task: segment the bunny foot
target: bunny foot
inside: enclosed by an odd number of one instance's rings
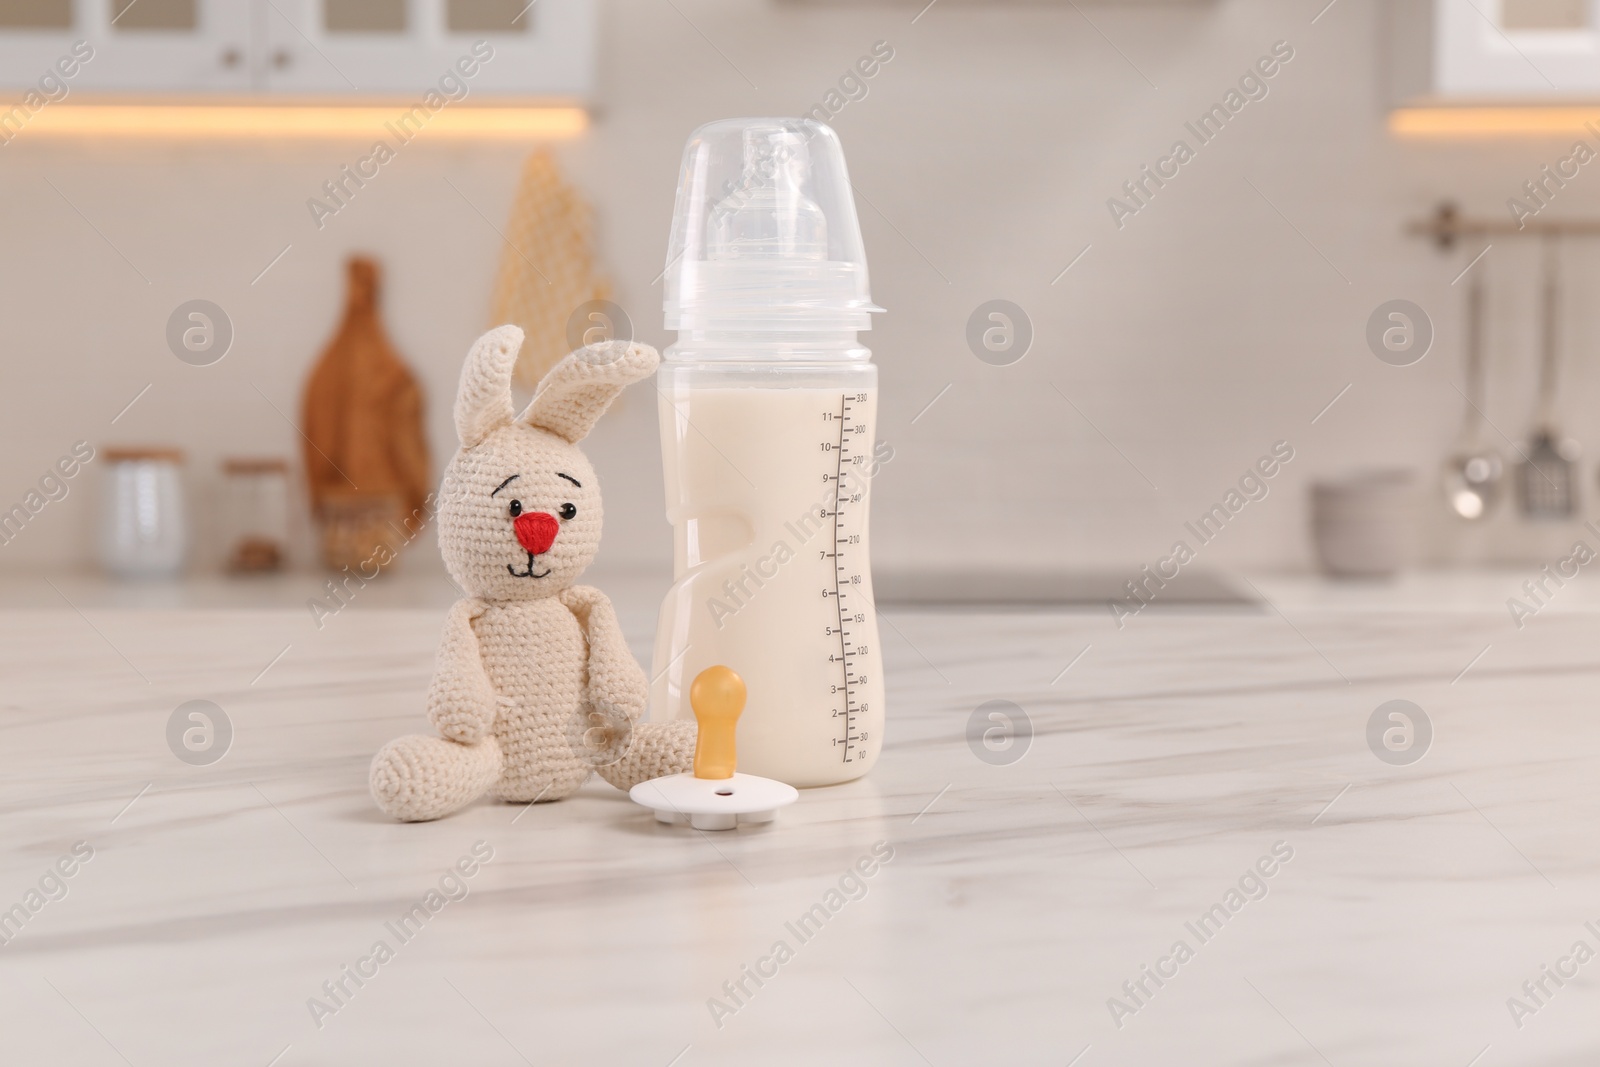
[[[381,810],[400,821],[429,821],[451,813],[483,795],[501,775],[504,760],[498,742],[491,736],[469,745],[433,736],[409,735],[388,743],[372,760],[369,789]]]
[[[599,775],[610,784],[626,792],[639,783],[659,777],[687,772],[692,769],[697,731],[697,723],[687,720],[635,723],[632,732],[632,743],[622,758],[613,763],[595,768]]]

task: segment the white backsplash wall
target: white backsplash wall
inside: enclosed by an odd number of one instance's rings
[[[1304,488],[1311,477],[1394,463],[1418,469],[1429,487],[1460,423],[1460,270],[1475,249],[1446,258],[1401,229],[1446,194],[1491,216],[1572,139],[1398,144],[1386,135],[1380,0],[1323,0],[1230,0],[1182,7],[934,4],[835,7],[753,0],[618,0],[604,8],[601,97],[592,133],[557,150],[596,208],[602,256],[642,339],[664,346],[658,283],[682,142],[695,125],[720,116],[807,111],[879,40],[895,54],[834,120],[848,153],[882,315],[867,338],[882,369],[881,435],[897,450],[876,488],[875,535],[878,566],[1128,567],[1154,561],[1277,440],[1291,442],[1296,457],[1199,557],[1204,566],[1294,570],[1310,566]],[[188,450],[204,511],[219,457],[232,453],[298,453],[298,390],[341,313],[344,256],[368,251],[385,264],[385,318],[396,344],[425,382],[437,465],[455,445],[449,411],[462,354],[485,322],[500,237],[525,148],[416,139],[319,232],[304,202],[367,142],[70,143],[24,133],[0,151],[0,509],[9,508],[73,442],[178,444]],[[636,387],[588,444],[607,489],[606,563],[664,565],[668,556],[652,395]],[[1532,417],[1534,249],[1501,241],[1478,266],[1491,275],[1491,420],[1520,443]],[[1295,52],[1254,100],[1118,230],[1105,202],[1158,158],[1278,40]],[[1600,251],[1568,248],[1566,427],[1600,454],[1599,382],[1586,355],[1599,341],[1588,291],[1600,276]],[[94,466],[0,552],[0,567],[70,566],[89,561],[99,500]],[[1434,507],[1427,556],[1436,562],[1546,561],[1571,529],[1530,531],[1507,514],[1474,530],[1447,524]],[[1430,310],[1438,333],[1432,354],[1409,369],[1380,364],[1362,339],[1368,314],[1395,296]],[[238,331],[231,354],[208,369],[180,364],[163,341],[168,313],[193,296],[222,304]],[[1036,332],[1031,352],[1015,366],[986,366],[966,348],[966,317],[992,297],[1023,306]],[[1548,214],[1600,214],[1600,170],[1585,168]]]

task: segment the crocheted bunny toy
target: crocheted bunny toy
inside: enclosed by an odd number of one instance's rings
[[[567,797],[594,771],[621,790],[655,777],[687,771],[693,762],[694,722],[642,723],[648,692],[647,680],[625,644],[612,604],[597,588],[573,584],[596,555],[601,531],[601,498],[596,474],[577,445],[624,387],[653,373],[658,355],[648,345],[612,343],[584,348],[567,356],[546,375],[529,407],[514,418],[510,382],[523,331],[504,325],[480,337],[466,358],[454,411],[461,446],[445,473],[437,504],[438,538],[447,569],[468,598],[456,602],[446,621],[428,699],[428,716],[441,736],[407,735],[388,744],[372,760],[370,791],[383,811],[403,821],[433,820],[457,810],[488,792],[507,802],[551,801]]]

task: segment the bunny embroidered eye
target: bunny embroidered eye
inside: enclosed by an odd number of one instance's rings
[[[514,500],[510,501],[509,509],[510,515],[514,518],[522,514],[523,509],[520,500]]]
[[[563,504],[559,510],[559,515],[562,520],[568,520],[574,518],[577,513],[577,509],[571,502]]]

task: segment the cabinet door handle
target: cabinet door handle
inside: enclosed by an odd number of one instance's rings
[[[271,57],[272,66],[276,69],[285,69],[292,65],[293,61],[293,54],[287,49],[280,48],[274,51]]]
[[[220,59],[221,65],[226,68],[236,68],[243,62],[243,55],[240,49],[236,47],[228,47],[221,52]]]

